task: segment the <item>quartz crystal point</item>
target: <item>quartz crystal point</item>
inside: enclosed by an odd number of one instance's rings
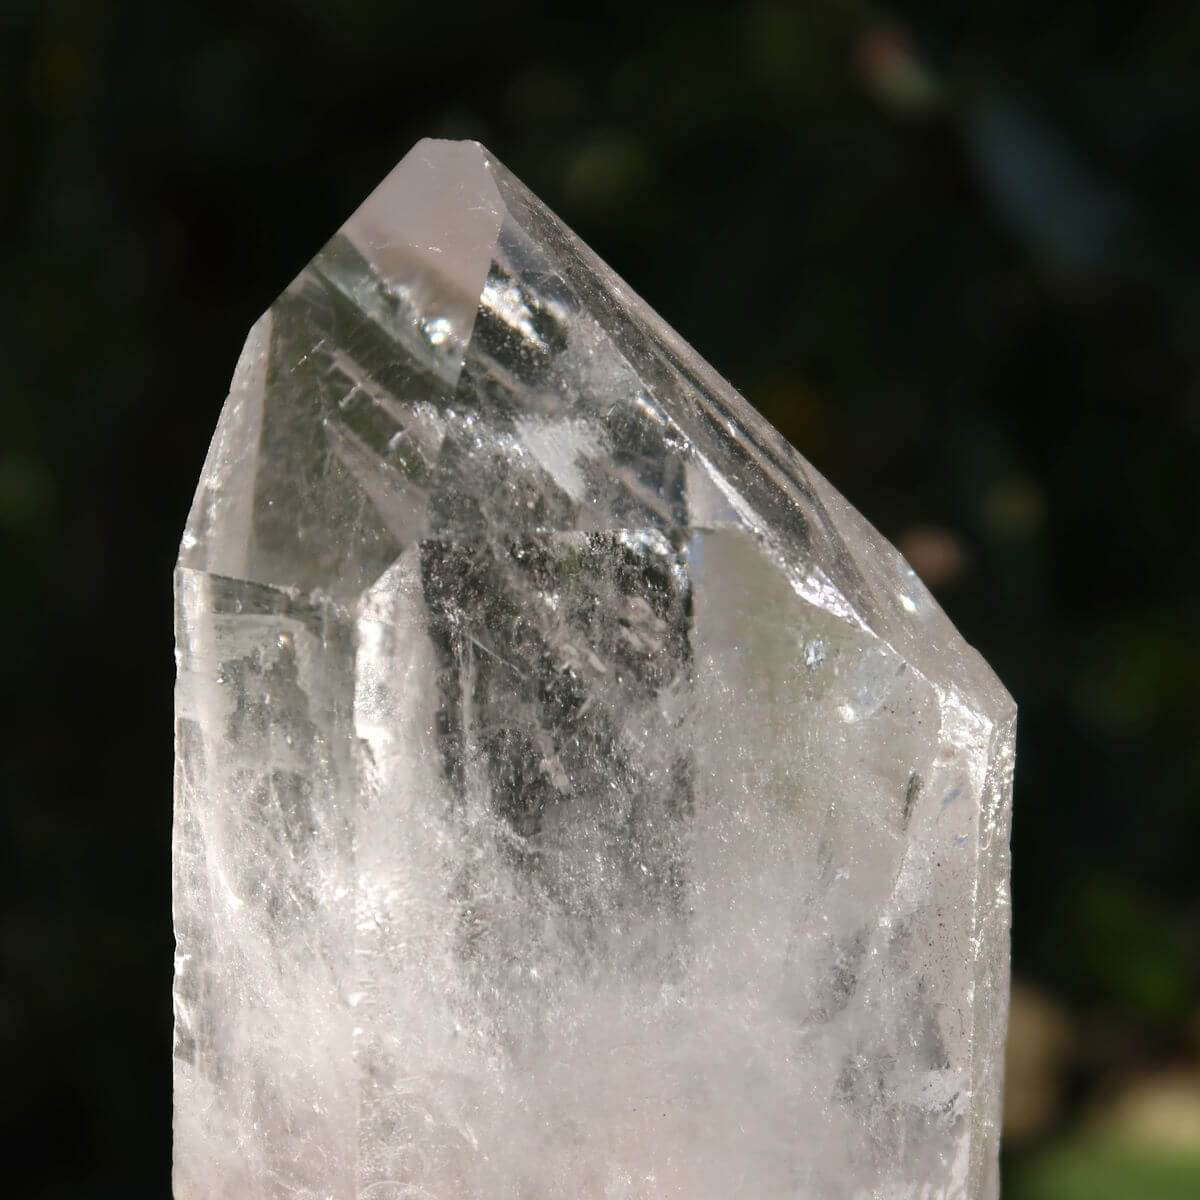
[[[621,280],[478,144],[426,140],[411,151],[249,332],[194,500],[177,567],[175,1194],[178,1200],[836,1200],[994,1198],[1008,971],[1008,838],[1015,706],[896,552]]]

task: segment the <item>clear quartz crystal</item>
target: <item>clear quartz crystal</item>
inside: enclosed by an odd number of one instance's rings
[[[412,150],[250,331],[196,494],[177,566],[175,1194],[178,1200],[852,1200],[994,1199],[1008,972],[1008,838],[1015,706],[896,552],[630,289],[478,144],[424,141]]]

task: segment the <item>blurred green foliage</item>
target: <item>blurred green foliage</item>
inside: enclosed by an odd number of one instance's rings
[[[1200,93],[1200,8],[1189,2],[929,5],[890,9],[844,0],[642,6],[420,5],[370,0],[183,3],[9,0],[0,13],[0,228],[3,239],[0,500],[4,811],[0,840],[0,1033],[10,1084],[0,1095],[11,1160],[37,1167],[22,1197],[165,1196],[169,1137],[170,568],[192,489],[244,330],[311,253],[418,136],[479,136],[606,258],[929,574],[952,618],[993,663],[1021,704],[1015,844],[1015,970],[1065,1008],[1071,1033],[1058,1108],[1037,1145],[1013,1146],[1006,1165],[1013,1200],[1200,1195],[1196,1164],[1079,1140],[1093,1110],[1130,1081],[1165,1067],[1198,1070],[1200,759],[1193,694],[1199,673],[1196,456],[1200,439]]]
[[[1014,1168],[1005,1182],[1004,1200],[1176,1200],[1195,1200],[1200,1172],[1200,1152],[1159,1151],[1110,1145],[1096,1139],[1080,1139],[1057,1144],[1029,1157]]]

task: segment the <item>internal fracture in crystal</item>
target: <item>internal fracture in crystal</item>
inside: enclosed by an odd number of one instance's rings
[[[899,555],[626,285],[478,144],[424,141],[404,159],[249,332],[196,494],[177,566],[175,1194],[178,1200],[677,1200],[994,1199],[1008,971],[1008,835],[1015,708],[982,659],[966,645]]]

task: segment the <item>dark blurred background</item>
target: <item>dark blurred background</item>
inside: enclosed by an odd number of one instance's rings
[[[205,3],[4,0],[0,11],[0,626],[5,632],[0,749],[0,1033],[6,1190],[19,1197],[168,1197],[170,1114],[171,567],[192,491],[246,328],[417,137],[479,137],[608,260],[901,547],[1021,704],[1014,843],[1014,1003],[1006,1117],[1005,1200],[1200,1197],[1200,781],[1197,515],[1200,432],[1200,5],[998,2],[889,9],[851,2],[553,6],[346,1]]]

